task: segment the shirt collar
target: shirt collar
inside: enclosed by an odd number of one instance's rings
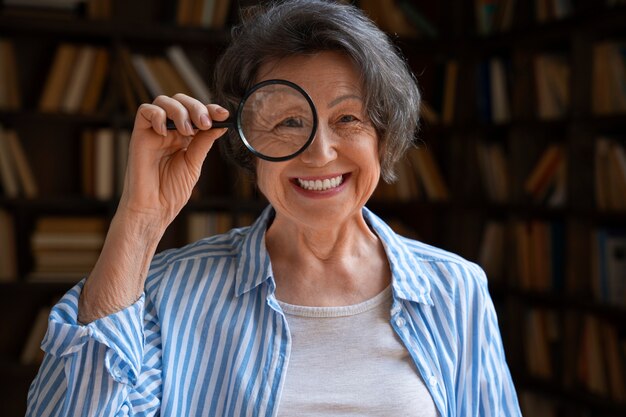
[[[430,294],[431,288],[427,273],[415,259],[415,255],[406,244],[404,238],[396,234],[387,224],[368,209],[364,207],[363,214],[366,221],[378,236],[382,243],[390,264],[392,275],[392,286],[394,297],[429,305],[433,304]],[[275,287],[269,254],[265,244],[265,234],[268,227],[275,214],[274,209],[269,205],[248,229],[239,249],[238,264],[235,279],[236,296],[239,296],[255,288],[265,281],[270,280],[272,293]]]

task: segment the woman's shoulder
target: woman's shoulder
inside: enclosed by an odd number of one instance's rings
[[[399,236],[399,237],[406,246],[410,253],[422,262],[431,263],[447,263],[465,268],[475,269],[476,268],[481,269],[477,264],[456,253],[415,239]]]
[[[453,252],[416,240],[398,235],[398,243],[403,247],[404,255],[411,260],[406,263],[412,265],[416,270],[415,276],[421,281],[426,280],[433,299],[457,300],[460,294],[471,297],[483,298],[488,292],[488,285],[487,278],[482,268],[477,264]]]
[[[234,258],[238,256],[240,249],[242,243],[248,233],[249,227],[231,229],[228,232],[207,237],[177,248],[166,249],[156,254],[151,263],[146,284],[146,289],[157,285],[169,271],[177,265],[184,263],[190,264],[204,262],[212,260],[222,260],[225,258]]]

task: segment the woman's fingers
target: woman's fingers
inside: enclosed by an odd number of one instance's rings
[[[177,145],[186,148],[186,160],[196,168],[201,166],[215,140],[226,132],[226,128],[212,129],[213,121],[224,121],[229,117],[229,112],[221,106],[214,104],[205,105],[193,98],[184,94],[177,94],[172,97],[159,96],[150,104],[142,104],[139,109],[134,128],[141,129],[150,129],[162,136],[168,136],[168,128],[166,124],[169,118],[174,124],[175,128],[179,135],[175,136],[186,141]]]

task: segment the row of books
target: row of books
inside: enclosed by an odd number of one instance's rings
[[[0,124],[0,194],[10,198],[15,198],[21,196],[28,198],[35,198],[38,194],[38,189],[34,174],[28,161],[28,157],[15,130],[6,129]]]
[[[204,76],[199,73],[182,47],[174,45],[167,48],[164,55],[147,55],[136,53],[132,53],[127,49],[122,49],[120,55],[122,61],[119,68],[121,80],[121,92],[129,113],[134,115],[139,104],[149,102],[154,98],[160,95],[173,95],[177,93],[185,93],[207,104],[211,102],[211,93]]]
[[[229,212],[194,212],[187,215],[187,241],[191,243],[207,237],[226,232],[235,227],[249,226],[253,223],[254,217],[250,214],[239,213],[235,215]]]
[[[480,35],[489,35],[493,33],[505,32],[511,29],[515,14],[516,0],[474,0],[474,7],[477,33]]]
[[[595,190],[596,206],[602,210],[626,210],[626,153],[625,149],[626,143],[615,138],[605,137],[597,137],[595,143]]]
[[[215,29],[221,29],[225,27],[231,6],[231,0],[178,0],[176,21],[179,26],[191,26]]]
[[[475,91],[472,99],[476,104],[476,115],[481,122],[493,124],[502,124],[510,122],[512,118],[512,92],[513,88],[512,65],[508,58],[494,56],[478,63],[475,70]],[[536,54],[532,59],[533,70],[532,77],[534,85],[528,86],[533,89],[536,109],[536,118],[549,120],[563,117],[568,113],[570,105],[570,68],[566,55],[555,53]],[[436,116],[432,119],[444,125],[450,125],[460,116],[457,104],[457,96],[460,92],[459,75],[459,62],[455,60],[449,60],[441,65],[438,71],[440,75],[436,76],[434,93],[429,101]],[[529,91],[517,93],[527,95]]]
[[[0,38],[0,109],[19,109],[21,106],[21,96],[20,92],[18,68],[14,47],[12,42],[8,39]]]
[[[591,289],[591,296],[605,304],[626,307],[626,230],[598,228],[584,231],[580,235],[561,221],[521,220],[514,220],[507,222],[492,220],[485,224],[479,248],[478,262],[493,282],[500,282],[507,278],[510,285],[524,290],[543,292],[580,292],[579,287]],[[575,259],[582,254],[576,252],[574,240],[583,240],[591,254],[587,256],[590,270],[584,271],[575,271]],[[586,283],[573,282],[579,274],[585,277]]]
[[[536,21],[543,23],[552,20],[564,19],[570,16],[574,13],[574,5],[572,0],[535,0],[534,5]]]
[[[411,149],[398,165],[398,181],[392,185],[380,183],[373,197],[393,201],[408,201],[422,199],[433,201],[445,201],[450,199],[450,192],[438,163],[432,152],[427,149]],[[552,207],[559,207],[565,204],[567,187],[567,160],[565,148],[562,144],[550,144],[541,153],[528,173],[522,185],[530,202]],[[474,146],[479,172],[485,193],[490,202],[507,203],[511,195],[511,176],[507,154],[502,143],[494,141],[477,141]]]
[[[103,95],[105,83],[108,77],[110,62],[109,50],[104,47],[99,47],[92,45],[80,45],[69,43],[63,43],[58,46],[39,101],[39,110],[43,112],[57,112],[90,114],[96,111]]]
[[[603,115],[626,112],[626,43],[622,42],[605,41],[596,44],[593,49],[592,94],[592,110],[594,114]]]
[[[572,312],[560,317],[555,310],[544,308],[533,308],[526,311],[524,318],[524,355],[525,367],[531,376],[546,380],[561,380],[565,386],[580,388],[590,393],[619,402],[626,402],[626,341],[614,324],[604,321],[593,315],[579,315]],[[558,354],[564,350],[566,355]]]
[[[89,197],[104,201],[108,201],[120,195],[123,188],[123,184],[128,157],[130,138],[130,132],[126,130],[115,131],[109,127],[100,129],[83,131],[81,141],[81,149],[82,159],[81,163],[82,173],[81,179],[83,195]]]
[[[518,13],[516,9],[520,3],[515,0],[474,0],[477,33],[481,35],[489,35],[495,33],[504,32],[511,29],[515,18]],[[532,6],[534,10],[534,17],[537,22],[544,23],[553,20],[565,19],[574,13],[574,5],[572,0],[535,0]]]
[[[420,199],[426,199],[432,201],[445,201],[450,199],[450,192],[439,167],[431,151],[426,148],[412,148],[407,151],[406,156],[398,163],[397,170],[398,178],[396,183],[390,184],[380,182],[372,197],[374,199],[397,201],[408,201]]]
[[[106,218],[100,217],[93,217],[43,216],[38,219],[30,241],[33,258],[33,268],[28,278],[33,281],[42,280],[49,280],[65,282],[73,282],[87,275],[94,266],[104,242],[107,226]]]
[[[511,71],[509,62],[499,57],[493,57],[478,64],[477,73],[477,92],[476,97],[478,114],[481,120],[487,123],[501,124],[511,121],[510,75]]]
[[[167,48],[164,55],[154,55],[132,54],[127,48],[122,48],[119,55],[121,62],[111,62],[110,52],[107,48],[90,45],[81,45],[69,43],[63,43],[58,46],[39,101],[39,110],[43,112],[56,112],[90,114],[109,105],[113,95],[106,91],[107,82],[110,82],[111,68],[119,75],[120,83],[117,87],[129,113],[133,116],[141,103],[151,102],[153,98],[162,94],[171,95],[181,92],[192,96],[208,104],[211,96],[207,84],[195,68],[182,48],[176,45]]]
[[[372,20],[374,20],[380,28],[388,32],[407,38],[435,38],[439,36],[439,31],[437,27],[429,17],[410,0],[398,0],[391,2],[381,2],[378,0],[360,0],[358,4]]]

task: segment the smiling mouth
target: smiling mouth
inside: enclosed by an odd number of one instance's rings
[[[297,178],[296,181],[299,186],[304,189],[312,191],[326,191],[335,188],[339,186],[343,183],[344,179],[344,175],[337,175],[339,176],[324,179],[308,180]]]

